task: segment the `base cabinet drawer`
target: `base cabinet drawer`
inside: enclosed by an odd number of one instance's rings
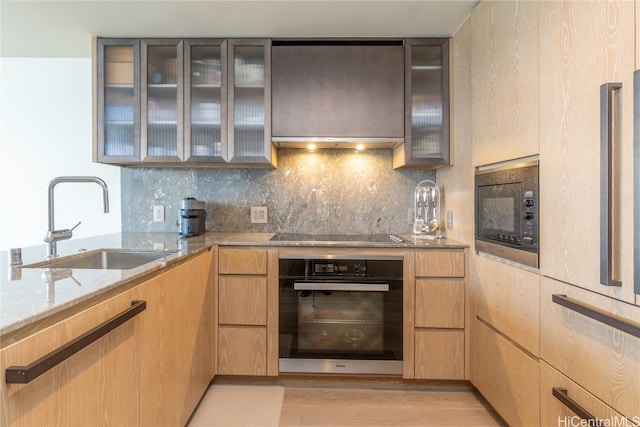
[[[465,277],[465,252],[462,250],[453,251],[449,250],[435,250],[431,251],[417,251],[415,257],[415,277]]]
[[[510,426],[540,426],[539,419],[539,362],[482,322],[476,319],[475,323],[476,345],[476,371],[474,384],[480,392]]]
[[[247,248],[241,247],[220,247],[218,256],[219,268],[219,274],[253,274],[262,275],[267,274],[267,251],[262,249]]]
[[[464,379],[465,371],[464,360],[465,362],[464,334],[464,330],[416,330],[415,335],[415,379],[426,379],[459,380]]]
[[[267,321],[267,278],[255,276],[219,276],[219,323],[230,325],[266,325]]]
[[[266,327],[250,327],[238,326],[224,327],[220,326],[218,330],[218,369],[217,373],[221,375],[246,375],[263,376],[267,374],[267,334]]]
[[[624,416],[607,405],[545,362],[540,361],[540,396],[541,426],[631,426],[635,424],[640,424],[640,415],[629,417]]]
[[[579,384],[596,397],[617,411],[629,417],[640,415],[640,339],[630,334],[605,323],[607,317],[624,320],[636,324],[640,324],[640,307],[609,298],[584,289],[543,277],[541,277],[541,313],[544,313],[545,321],[541,322],[540,349],[540,358],[569,378]],[[581,312],[582,307],[593,308],[607,315],[600,320],[596,320]]]
[[[416,279],[416,293],[415,326],[427,328],[453,328],[464,329],[464,304],[465,300],[464,295],[465,291],[464,287],[465,283],[463,279]]]

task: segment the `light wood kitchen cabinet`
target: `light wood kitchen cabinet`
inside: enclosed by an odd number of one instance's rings
[[[270,93],[270,41],[265,39],[112,39],[98,38],[94,55],[95,81],[94,161],[124,165],[134,164],[152,166],[183,166],[190,164],[217,166],[232,163],[237,166],[248,165],[275,166],[276,158],[271,142]]]
[[[571,380],[543,361],[540,362],[540,426],[563,425],[631,425],[640,423],[640,417],[627,417],[616,411],[588,392],[578,384]],[[576,405],[587,413],[576,412],[573,405]]]
[[[404,56],[405,70],[404,143],[395,148],[393,154],[393,168],[433,168],[451,165],[450,150],[450,96],[449,73],[449,39],[406,39]]]
[[[482,1],[474,10],[471,18],[472,34],[472,127],[473,143],[472,164],[476,166],[538,154],[540,117],[538,49],[546,49],[545,43],[538,46],[538,12],[540,2],[527,1]]]
[[[413,343],[414,347],[413,378],[420,379],[465,379],[465,348],[466,344],[465,333],[465,315],[466,269],[465,264],[466,254],[465,250],[427,250],[413,252],[415,267],[411,273],[414,296],[414,306],[404,316],[413,316]],[[404,371],[405,377],[410,377],[411,372]]]
[[[278,284],[278,263],[277,252],[264,249],[244,247],[220,247],[218,253],[218,313],[217,320],[218,342],[218,362],[217,373],[223,375],[250,375],[261,376],[278,374],[277,290]]]
[[[545,317],[545,321],[541,322],[540,341],[540,355],[543,360],[574,382],[579,384],[591,394],[625,416],[630,417],[637,416],[640,406],[640,338],[604,323],[606,320],[597,320],[579,311],[582,307],[593,308],[604,313],[604,317],[631,323],[636,325],[636,331],[640,326],[640,307],[610,298],[567,284],[544,277],[541,280],[540,308]],[[563,305],[558,296],[566,297],[575,307]]]
[[[219,281],[219,309],[218,316],[220,324],[249,325],[266,325],[267,311],[267,277],[220,276]]]
[[[143,298],[147,298],[149,309],[145,317],[141,318],[140,383],[140,425],[185,425],[214,375],[215,328],[214,323],[215,297],[214,280],[211,264],[213,251],[208,251],[140,285],[138,294]]]
[[[634,2],[570,2],[546,2],[540,5],[540,106],[540,187],[545,189],[540,196],[540,216],[549,222],[541,230],[540,270],[543,275],[632,303],[636,300],[633,289],[633,238],[633,181],[632,106],[634,59]],[[612,214],[613,274],[622,286],[604,286],[600,284],[600,263],[601,257],[600,242],[601,224],[600,199],[601,191],[601,84],[620,82],[623,87],[615,92],[613,126],[616,130],[614,137],[613,199],[616,211]]]
[[[0,425],[22,426],[87,425],[97,426],[116,425],[138,425],[139,395],[139,368],[138,349],[140,317],[145,311],[130,319],[33,380],[26,384],[7,384],[4,379],[5,369],[10,366],[25,366],[53,351],[131,308],[132,302],[137,299],[136,291],[130,290],[100,303],[3,349],[0,353],[0,368],[3,374]]]
[[[539,357],[540,294],[539,275],[535,273],[481,256],[476,256],[475,314],[487,323],[534,356]]]
[[[218,254],[219,274],[223,275],[227,274],[248,275],[267,275],[267,252],[263,249],[259,249],[240,247],[221,247]]]
[[[475,258],[476,274],[474,278],[474,318],[473,323],[474,345],[474,369],[470,379],[487,400],[510,425],[539,425],[539,400],[538,387],[539,365],[539,326],[540,322],[539,281],[538,274],[476,254]]]
[[[474,327],[476,346],[475,353],[477,369],[474,376],[474,385],[507,423],[513,426],[539,426],[539,363],[538,359],[522,351],[502,335],[498,333],[483,321],[476,319]]]

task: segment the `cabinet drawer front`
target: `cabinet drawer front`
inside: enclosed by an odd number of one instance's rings
[[[433,251],[422,251],[416,252],[415,265],[415,277],[465,277],[465,258],[464,251],[455,251],[435,250]]]
[[[418,330],[415,333],[415,379],[464,379],[464,331]]]
[[[585,421],[581,421],[579,416],[566,405],[553,395],[553,388],[559,388],[566,390],[566,396],[578,405],[595,419],[599,420],[602,425],[617,425],[624,426],[628,425],[624,416],[605,404],[574,382],[543,361],[540,362],[540,398],[541,426],[566,425],[596,425],[594,421],[589,424]],[[635,418],[627,417],[628,421],[636,423],[640,422],[640,416]]]
[[[420,327],[443,328],[464,328],[464,281],[459,279],[416,279],[416,291],[415,326]]]
[[[219,350],[218,355],[218,374],[223,375],[249,375],[262,376],[266,375],[266,329],[262,327],[220,327],[218,333],[219,340],[218,345]]]
[[[219,249],[219,274],[267,274],[267,253],[265,250],[244,248],[225,248],[223,247]]]
[[[540,320],[539,275],[531,272],[480,256],[475,257],[477,271],[476,286],[478,290],[475,300],[475,311],[478,316],[531,353],[535,356],[539,356],[539,326]]]
[[[247,325],[266,325],[267,309],[267,279],[263,277],[239,276],[219,277],[219,324]]]
[[[487,400],[507,423],[514,426],[539,426],[539,363],[480,321],[475,320],[476,348],[475,372],[473,383]]]
[[[551,297],[555,294],[564,295],[582,304],[586,304],[626,318],[633,322],[640,323],[640,307],[625,303],[544,277],[541,280],[541,311],[545,317],[545,321],[541,323],[540,357],[575,382],[582,386],[599,399],[621,413],[628,416],[637,416],[640,405],[640,339],[553,302]]]

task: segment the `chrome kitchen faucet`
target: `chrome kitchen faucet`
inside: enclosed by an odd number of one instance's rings
[[[53,258],[57,257],[57,241],[71,239],[73,230],[82,222],[78,222],[73,228],[69,229],[55,230],[54,223],[54,189],[56,185],[60,183],[83,182],[93,182],[101,186],[103,193],[103,209],[104,213],[109,213],[108,188],[104,180],[97,177],[87,176],[63,176],[52,179],[49,184],[48,193],[48,229],[44,239],[47,244],[47,258]]]

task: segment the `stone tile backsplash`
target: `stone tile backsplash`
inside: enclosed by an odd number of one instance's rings
[[[415,186],[424,179],[435,180],[435,170],[393,170],[391,150],[375,150],[359,153],[343,150],[324,150],[311,153],[294,149],[278,149],[278,169],[225,168],[123,168],[121,172],[122,196],[122,229],[129,232],[165,232],[178,231],[176,224],[180,200],[188,196],[206,202],[206,230],[224,232],[364,233],[409,233],[413,227],[408,223],[408,209],[413,207],[413,194]],[[268,210],[268,224],[250,224],[250,210],[251,206],[266,206]],[[153,223],[153,205],[164,205],[166,222]]]

